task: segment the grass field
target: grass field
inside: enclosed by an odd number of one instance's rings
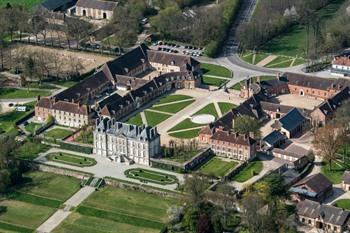
[[[19,112],[15,110],[11,112],[3,113],[5,114],[0,114],[0,129],[5,130],[3,131],[8,132],[15,129],[15,122],[22,118],[26,115],[30,113],[34,108],[34,106],[36,102],[32,102],[22,105],[27,107],[27,111],[25,112]]]
[[[33,133],[42,126],[42,124],[32,122],[28,123],[25,127],[26,131],[31,132],[29,133]]]
[[[180,130],[192,128],[203,126],[203,125],[195,123],[192,122],[190,118],[188,118],[184,120],[178,124],[173,127],[169,130],[167,131],[170,132]]]
[[[27,9],[31,9],[44,1],[45,0],[0,0],[0,7],[5,7],[9,2],[12,5],[19,5],[23,6]]]
[[[143,124],[142,119],[140,113],[137,113],[137,114],[133,116],[127,120],[127,123],[135,125],[141,125]]]
[[[164,159],[180,163],[183,163],[191,159],[199,153],[199,151],[195,150],[193,151],[184,151],[178,154],[174,155],[170,157],[165,157]]]
[[[254,176],[259,174],[262,170],[263,169],[263,165],[261,161],[259,160],[254,160],[256,161],[249,162],[249,164],[242,170],[231,179],[238,182],[244,182],[250,179]]]
[[[192,129],[194,130],[182,131],[184,132],[169,133],[169,135],[176,138],[185,139],[191,139],[197,137],[198,137],[200,129]]]
[[[159,111],[170,113],[176,113],[180,111],[193,103],[196,100],[191,99],[190,100],[183,102],[171,103],[170,101],[168,104],[159,106],[154,106],[150,109],[153,109]]]
[[[29,90],[9,88],[0,88],[0,99],[5,99],[28,98],[35,98],[38,96],[46,96],[50,95],[50,92],[48,91],[42,90],[44,91],[34,90]]]
[[[50,130],[45,133],[45,137],[53,138],[58,139],[63,139],[73,134],[74,133],[70,130],[59,128],[54,128]]]
[[[166,210],[172,205],[179,203],[176,199],[161,197],[135,190],[121,189],[107,187],[97,192],[95,192],[77,208],[76,213],[71,215],[57,228],[53,232],[95,233],[116,232],[116,228],[121,233],[158,233],[165,223],[167,219]]]
[[[49,161],[53,161],[57,162],[71,165],[81,167],[87,167],[96,165],[96,163],[97,163],[95,159],[89,158],[84,157],[71,154],[63,153],[51,153],[46,156],[46,157]]]
[[[213,103],[211,103],[209,104],[198,111],[194,114],[193,115],[193,116],[203,114],[210,114],[214,116],[215,116],[215,117],[217,120],[218,116],[217,112]]]
[[[337,184],[341,183],[343,174],[346,169],[347,171],[350,167],[340,161],[333,161],[331,166],[332,168],[333,169],[329,170],[329,164],[325,162],[323,162],[323,166],[321,167],[321,171],[333,184]]]
[[[161,104],[169,103],[178,101],[187,100],[193,99],[193,97],[185,95],[172,94],[174,95],[169,95],[164,98],[160,99],[160,101],[156,103],[156,105]]]
[[[146,117],[147,123],[149,126],[153,127],[159,124],[164,121],[170,117],[170,115],[163,114],[155,112],[147,111],[147,110],[144,112]]]
[[[93,144],[93,132],[91,131],[89,131],[87,135],[83,137],[82,135],[77,136],[74,141],[79,143],[88,144]]]
[[[340,208],[342,208],[346,210],[350,210],[350,199],[340,199],[336,201],[334,205]]]
[[[206,85],[215,86],[220,86],[224,83],[230,80],[226,78],[213,78],[215,77],[206,76],[204,75],[202,79],[202,83]]]
[[[15,154],[16,158],[23,159],[32,160],[38,157],[39,153],[42,153],[47,151],[50,147],[50,146],[43,144],[39,142],[30,141],[26,141],[26,142],[22,144],[15,150]]]
[[[209,75],[223,77],[230,78],[231,76],[231,71],[228,69],[222,66],[211,64],[205,63],[201,63],[201,68],[203,72],[204,75]]]
[[[238,163],[234,161],[225,161],[217,157],[214,157],[202,166],[199,168],[199,172],[205,175],[219,177],[223,177],[231,168],[235,167]]]
[[[273,60],[264,67],[271,68],[279,68],[290,67],[292,62],[293,62],[293,59],[289,57],[280,56],[278,57],[277,58]]]
[[[231,103],[223,102],[218,102],[219,107],[222,113],[223,114],[224,114],[232,110],[232,108],[236,107],[237,106]]]
[[[51,215],[53,214],[60,205],[80,188],[79,180],[70,177],[41,172],[33,172],[25,174],[27,182],[18,187],[6,196],[0,203],[1,206],[7,207],[6,211],[0,215],[0,232],[32,232]]]
[[[150,170],[142,169],[136,168],[138,169],[130,169],[125,171],[124,174],[128,177],[134,179],[140,180],[141,181],[155,183],[163,185],[172,184],[176,183],[177,182],[177,178],[175,176],[158,172],[157,172]]]

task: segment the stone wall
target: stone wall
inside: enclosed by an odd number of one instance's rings
[[[77,178],[78,179],[82,179],[94,175],[92,174],[73,170],[65,168],[62,168],[50,165],[36,163],[34,162],[28,162],[30,163],[29,166],[34,170],[38,170],[44,172],[48,172],[60,175],[68,176]]]

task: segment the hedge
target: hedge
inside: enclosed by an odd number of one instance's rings
[[[151,167],[157,168],[165,170],[170,171],[181,173],[185,173],[186,172],[184,168],[179,166],[163,163],[160,161],[156,161],[152,160],[151,165]]]
[[[93,152],[93,148],[91,147],[86,146],[82,145],[74,144],[63,141],[59,141],[58,143],[60,146],[60,148],[77,152],[79,152],[87,154],[92,154]]]
[[[55,124],[54,119],[53,121],[53,117],[51,121],[51,119],[45,124],[34,132],[34,136],[37,135],[41,134],[43,132]]]

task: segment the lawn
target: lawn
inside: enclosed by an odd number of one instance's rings
[[[193,116],[203,114],[210,114],[214,116],[215,116],[216,120],[218,117],[218,115],[215,107],[213,103],[211,103],[209,104],[198,111],[194,114],[193,115]]]
[[[229,80],[230,79],[222,78],[217,78],[211,77],[204,75],[202,79],[202,83],[206,85],[215,86],[220,86]]]
[[[46,156],[46,157],[49,161],[53,161],[70,165],[81,167],[87,167],[96,165],[96,160],[94,159],[80,156],[66,153],[51,153]]]
[[[201,65],[200,65],[204,75],[209,75],[223,77],[230,78],[231,76],[231,71],[228,69],[222,66],[211,64],[205,63],[201,63]]]
[[[173,127],[169,130],[167,131],[169,132],[185,129],[187,129],[203,126],[203,125],[195,123],[192,122],[190,118],[188,118],[184,120]]]
[[[244,182],[250,179],[254,176],[259,174],[262,170],[263,169],[263,165],[261,161],[259,160],[254,160],[256,161],[249,162],[249,164],[242,170],[231,179],[238,182]]]
[[[177,178],[175,176],[158,172],[157,172],[150,170],[142,169],[136,168],[138,169],[130,169],[125,171],[124,174],[129,178],[136,179],[146,183],[148,182],[160,184],[162,185],[173,184],[177,182]]]
[[[232,161],[225,161],[217,157],[214,157],[202,166],[199,168],[199,172],[205,175],[219,177],[223,177],[227,172],[238,164],[238,162]]]
[[[49,96],[50,94],[50,92],[49,91],[33,90],[17,89],[13,88],[0,88],[0,99],[5,99],[28,98],[36,98],[39,96]]]
[[[235,91],[240,91],[240,90],[242,86],[240,82],[238,82],[234,84],[230,89],[237,90]]]
[[[245,52],[241,55],[241,59],[246,62],[250,64],[254,63],[253,62],[253,53],[251,51],[247,51]]]
[[[262,53],[257,53],[255,57],[254,65],[255,64],[257,64],[269,56],[268,54]]]
[[[350,168],[339,161],[333,161],[332,164],[331,168],[333,169],[329,170],[329,164],[325,162],[323,162],[323,166],[321,167],[321,171],[333,184],[337,184],[341,183],[343,174],[345,170],[349,169]]]
[[[141,115],[142,114],[138,113],[134,116],[133,116],[127,120],[127,123],[135,125],[142,125],[143,123],[141,116]]]
[[[56,81],[50,82],[50,83],[61,86],[66,87],[68,88],[73,86],[77,84],[78,83],[80,82],[77,81],[68,80],[66,81]]]
[[[75,142],[86,144],[93,144],[93,133],[94,132],[91,131],[87,132],[84,136],[81,134],[74,139]]]
[[[6,211],[0,215],[0,232],[32,232],[50,216],[53,214],[60,205],[80,188],[80,183],[77,179],[65,176],[61,176],[49,173],[39,172],[31,172],[24,175],[26,179],[26,182],[16,188],[4,198],[0,201],[0,206],[4,206],[7,207]]]
[[[31,141],[29,140],[19,146],[15,151],[15,157],[21,159],[32,160],[38,157],[39,153],[42,153],[47,151],[47,150],[51,148],[47,145],[40,143],[40,141]]]
[[[177,101],[188,100],[193,99],[193,97],[185,95],[172,94],[174,95],[169,95],[161,99],[160,100],[160,101],[156,103],[156,105],[161,104],[169,103]]]
[[[4,7],[8,4],[6,3],[11,3],[11,5],[21,5],[25,7],[27,9],[31,9],[37,5],[43,2],[45,0],[0,0],[0,7]]]
[[[28,114],[30,113],[30,111],[34,109],[34,104],[33,102],[26,104],[23,105],[28,107],[26,112],[19,112],[15,110],[14,111],[2,114],[0,114],[0,129],[2,129],[6,132],[8,132],[15,128],[15,122],[22,118]]]
[[[165,105],[159,106],[154,106],[150,109],[152,109],[163,112],[172,113],[176,113],[180,111],[193,103],[196,100],[187,100],[189,101],[174,103],[170,103]]]
[[[232,110],[232,108],[234,108],[237,106],[231,103],[223,102],[218,102],[219,107],[222,113],[223,114],[224,114]]]
[[[158,233],[165,224],[167,220],[167,216],[166,212],[169,207],[179,203],[176,199],[164,197],[160,197],[155,195],[135,190],[121,189],[111,187],[107,187],[92,194],[77,208],[76,212],[68,217],[54,232],[72,232],[76,233],[83,232],[83,233],[116,232],[117,228],[119,232],[124,233]]]
[[[45,133],[45,137],[47,137],[57,139],[63,139],[73,134],[74,133],[70,130],[59,128],[54,128]]]
[[[350,210],[350,199],[340,199],[336,201],[334,205],[340,208],[342,208],[346,210]]]
[[[273,68],[279,68],[290,67],[291,63],[292,63],[293,59],[289,57],[280,56],[278,57],[277,58],[273,60],[264,67]]]
[[[27,83],[26,82],[25,87],[33,88],[42,89],[49,89],[49,90],[53,89],[57,89],[57,87],[53,85],[46,83],[30,82],[31,83]]]
[[[164,157],[164,159],[180,163],[183,163],[190,160],[191,159],[199,153],[199,151],[195,150],[193,151],[182,151],[178,154],[168,157]]]
[[[164,121],[170,117],[170,115],[163,114],[155,112],[147,111],[147,110],[144,112],[146,117],[147,123],[149,126],[153,127],[159,124]]]
[[[41,125],[43,124],[31,122],[29,123],[25,126],[26,131],[30,132],[28,133],[33,133],[38,129],[43,126]]]
[[[197,137],[198,137],[200,129],[192,129],[194,130],[190,130],[179,132],[173,133],[169,133],[169,136],[181,139],[191,139]]]

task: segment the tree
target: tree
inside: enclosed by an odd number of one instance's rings
[[[350,101],[346,101],[337,109],[334,121],[337,123],[337,124],[347,126],[344,128],[349,129],[350,123]]]
[[[333,169],[332,168],[332,161],[337,159],[337,152],[343,144],[345,139],[345,136],[344,131],[341,126],[340,128],[335,124],[330,123],[325,126],[321,128],[316,128],[313,144],[317,152],[316,153],[321,156],[324,160],[328,161],[329,165],[329,170]]]
[[[239,132],[237,133],[246,134],[253,133],[255,137],[256,137],[260,136],[261,132],[260,131],[260,126],[259,122],[255,119],[246,115],[243,115],[243,116],[236,118],[233,123],[234,125],[234,131]]]
[[[25,59],[24,70],[24,74],[25,76],[30,78],[31,81],[33,81],[33,77],[34,77],[36,71],[36,67],[34,57],[31,55],[30,55],[26,58]],[[29,89],[28,90],[29,92]]]
[[[194,207],[195,208],[199,208],[199,206],[204,200],[204,193],[207,187],[208,179],[195,173],[190,176],[189,175],[185,176],[185,190],[188,192],[189,196],[188,203],[189,205]]]
[[[70,47],[69,38],[74,38],[76,42],[76,48],[79,48],[79,44],[82,39],[87,37],[90,33],[91,28],[92,30],[92,25],[89,23],[83,20],[74,18],[67,18],[66,21],[66,34],[68,41]]]

